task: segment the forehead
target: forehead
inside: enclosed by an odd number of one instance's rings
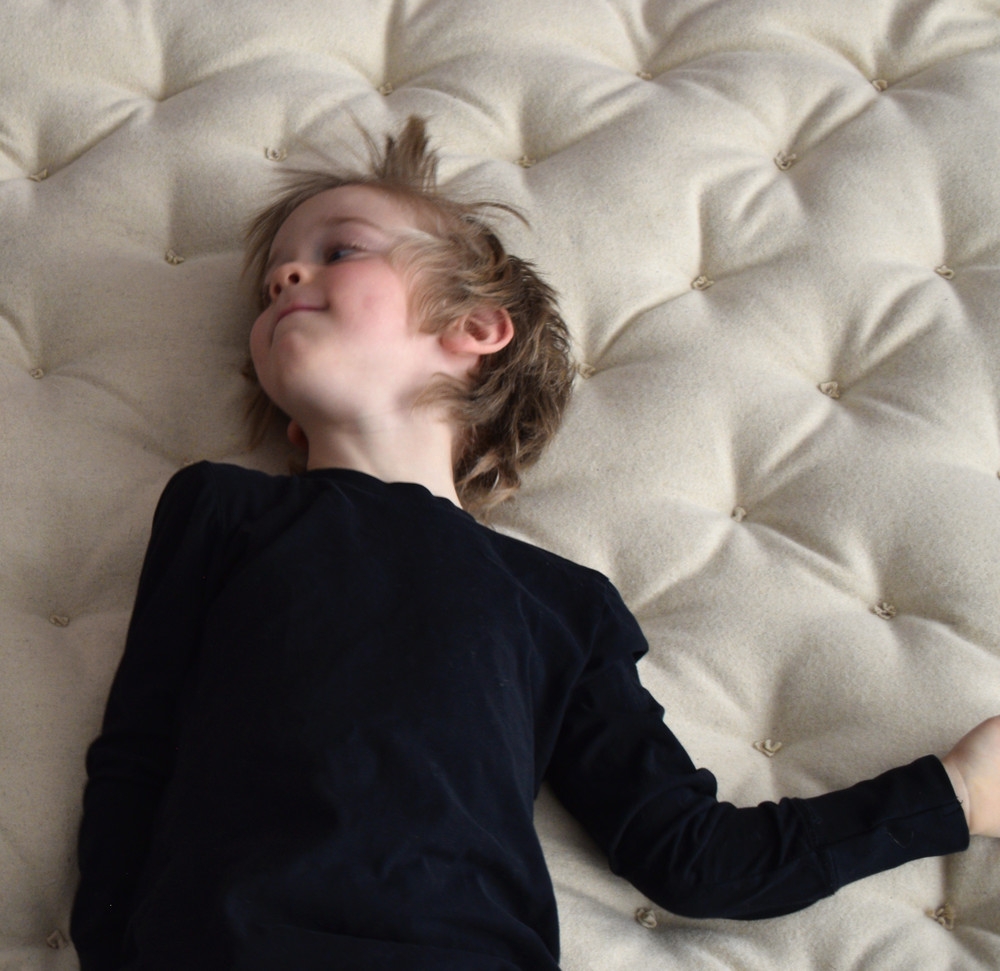
[[[274,237],[270,249],[272,255],[286,249],[297,240],[336,223],[353,221],[366,222],[389,235],[418,228],[415,215],[401,200],[380,189],[362,185],[347,185],[321,192],[302,203],[289,215]]]

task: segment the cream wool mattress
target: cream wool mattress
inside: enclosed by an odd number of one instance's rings
[[[242,364],[253,302],[239,281],[241,228],[288,167],[362,156],[353,117],[379,135],[415,112],[427,115],[450,189],[521,206],[533,225],[502,224],[512,250],[535,260],[561,295],[582,368],[563,432],[496,527],[598,568],[615,581],[652,642],[640,673],[696,761],[717,773],[722,797],[740,803],[823,792],[933,751],[942,755],[967,728],[1000,708],[1000,2],[993,0],[476,0],[4,0],[0,26],[0,970],[75,969],[68,929],[86,746],[95,735],[120,652],[155,502],[172,472],[202,457],[283,472],[287,454],[280,430],[257,452],[244,445]],[[800,915],[749,924],[675,919],[618,878],[548,792],[536,810],[560,905],[565,971],[700,969],[995,969],[1000,967],[1000,845],[981,840],[956,858],[922,861],[849,887]]]

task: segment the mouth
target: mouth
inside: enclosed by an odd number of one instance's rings
[[[320,308],[302,304],[293,304],[281,311],[276,318],[275,323],[277,323],[290,314],[300,312],[310,312],[319,310]]]

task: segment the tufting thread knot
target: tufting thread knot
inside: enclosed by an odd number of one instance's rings
[[[946,903],[935,910],[927,910],[926,914],[947,930],[954,931],[956,914],[955,909],[948,903]]]
[[[769,738],[763,740],[754,742],[753,747],[759,752],[769,758],[773,758],[783,747],[783,743]]]
[[[656,929],[658,922],[654,910],[648,907],[640,907],[635,912],[635,920],[642,926],[648,929]]]
[[[788,153],[781,151],[774,157],[774,162],[780,171],[788,171],[798,160],[798,156],[794,153]]]

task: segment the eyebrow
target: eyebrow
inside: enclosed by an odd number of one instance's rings
[[[343,216],[339,217],[332,217],[323,221],[317,225],[316,229],[325,229],[349,223],[360,223],[384,235],[388,235],[383,227],[362,216]],[[261,278],[265,280],[275,264],[279,262],[277,258],[278,254],[272,254],[264,266]]]

